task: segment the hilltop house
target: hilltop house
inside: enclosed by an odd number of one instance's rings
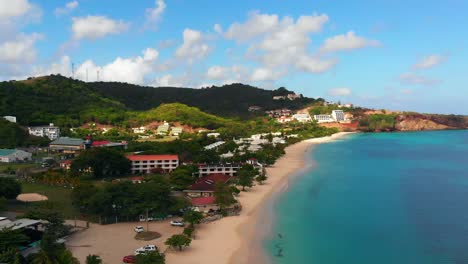
[[[338,122],[344,121],[345,120],[345,116],[343,110],[333,110],[331,115],[334,120]]]
[[[170,134],[173,136],[180,136],[178,135],[182,134],[183,130],[183,127],[172,127],[171,130]]]
[[[49,126],[28,127],[29,134],[32,135],[40,137],[47,137],[51,140],[55,140],[55,139],[59,138],[60,134],[60,128],[53,125],[55,124],[51,123],[50,122]]]
[[[3,116],[3,120],[4,119],[10,122],[15,123],[17,122],[17,120],[15,116]]]
[[[169,123],[165,122],[164,123],[158,126],[157,131],[156,131],[158,135],[167,135],[169,131],[170,126]]]
[[[152,173],[150,172],[157,169],[161,169],[165,171],[172,171],[179,166],[179,157],[176,155],[130,155],[126,157],[131,161],[131,172],[135,174],[136,173]]]
[[[216,149],[220,146],[226,143],[223,141],[218,141],[216,142],[211,144],[204,147],[204,150],[209,150]]]
[[[32,154],[28,152],[22,150],[14,149],[0,149],[0,162],[10,163],[14,162],[18,162],[29,161],[32,159]]]
[[[142,126],[140,127],[132,128],[133,133],[136,134],[142,134],[146,132],[146,127]]]
[[[331,115],[321,114],[319,115],[314,115],[314,119],[319,123],[326,123],[335,122],[335,121]]]
[[[298,114],[292,115],[294,116],[292,117],[298,121],[303,123],[312,121],[312,120],[311,116],[307,113],[302,113],[304,114]]]

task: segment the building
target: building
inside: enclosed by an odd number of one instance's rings
[[[275,109],[277,110],[272,110],[266,111],[266,114],[273,118],[284,117],[282,116],[287,117],[292,115],[292,111],[288,109]]]
[[[43,236],[44,225],[46,222],[42,220],[37,220],[25,218],[19,219],[12,221],[5,217],[0,217],[0,230],[8,228],[12,230],[16,230],[25,236],[25,240],[18,246],[17,251],[20,252],[23,257],[26,257],[31,254],[39,252],[40,248],[40,244]],[[66,241],[63,238],[56,242],[62,243]]]
[[[219,141],[214,143],[213,143],[204,147],[204,150],[210,150],[215,149],[224,144],[226,143],[223,141]]]
[[[163,124],[158,126],[157,130],[157,134],[160,135],[167,135],[169,131],[170,126],[169,123],[165,122]]]
[[[14,149],[0,149],[0,162],[10,163],[15,162],[19,162],[30,161],[32,158],[32,154],[28,152],[20,150]]]
[[[49,126],[28,127],[29,134],[32,135],[42,137],[47,137],[51,140],[54,140],[60,137],[60,128],[53,125],[55,124],[51,123],[50,122]]]
[[[331,115],[321,114],[319,115],[314,115],[314,119],[319,123],[324,123],[335,122],[335,121]]]
[[[292,94],[288,94],[287,97],[289,100],[293,100],[300,99],[302,95],[301,94],[297,94],[293,93]]]
[[[146,127],[142,126],[140,127],[132,128],[133,133],[136,134],[142,134],[146,132]]]
[[[273,100],[282,100],[286,99],[286,96],[273,96]]]
[[[74,154],[80,151],[85,149],[85,140],[77,138],[63,137],[59,137],[59,138],[51,142],[49,145],[50,150],[65,153],[69,153]]]
[[[15,116],[3,116],[4,119],[10,122],[15,123],[17,122],[17,120]]]
[[[63,160],[62,162],[61,160],[59,164],[60,168],[61,168],[68,171],[69,170],[71,169],[72,160]]]
[[[207,133],[207,137],[211,137],[218,138],[220,135],[220,133],[212,132],[214,133]]]
[[[310,115],[306,113],[302,113],[304,114],[297,114],[293,115],[293,118],[297,120],[298,121],[303,123],[312,121],[312,119]]]
[[[131,172],[135,174],[136,173],[150,173],[154,170],[159,169],[170,172],[175,169],[179,166],[179,159],[177,155],[130,155],[126,157],[131,161]]]
[[[215,188],[216,183],[220,182],[225,183],[226,183],[233,177],[228,175],[216,173],[217,174],[210,174],[202,177],[197,180],[194,184],[187,188],[188,189],[183,191],[187,196],[191,198],[200,197],[208,197],[213,196],[213,195]]]
[[[341,110],[333,110],[331,115],[334,120],[338,122],[343,121],[345,120],[345,116],[343,111]]]
[[[183,130],[183,127],[172,127],[171,130],[170,134],[173,136],[180,136],[178,135],[182,134]]]
[[[249,106],[248,110],[249,112],[253,112],[262,111],[263,108],[259,106]]]
[[[290,122],[294,120],[292,117],[282,116],[280,118],[279,116],[276,120],[278,121],[276,122],[282,123],[286,123]]]
[[[230,176],[235,176],[237,175],[237,171],[242,167],[242,164],[238,163],[221,163],[219,164],[199,164],[199,177],[203,177],[212,174],[224,174]]]
[[[101,141],[91,141],[91,146],[89,146],[93,148],[98,147],[114,148],[127,149],[128,143],[127,141],[116,142],[112,142],[105,140]]]

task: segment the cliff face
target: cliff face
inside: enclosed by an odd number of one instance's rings
[[[396,130],[403,131],[412,131],[431,130],[437,130],[450,129],[451,127],[433,122],[434,121],[423,119],[405,119],[401,121],[396,123]]]
[[[397,116],[395,126],[396,130],[405,131],[433,130],[456,129],[464,129],[468,128],[468,116],[442,115],[435,115],[413,114],[403,114]]]

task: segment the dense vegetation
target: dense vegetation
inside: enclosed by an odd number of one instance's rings
[[[21,192],[21,184],[13,178],[1,177],[0,178],[0,197],[2,197],[8,199],[15,199]]]
[[[360,119],[359,124],[361,130],[366,131],[393,131],[395,130],[396,120],[396,115],[394,114],[373,114],[371,115],[365,116]]]
[[[71,165],[71,170],[73,174],[78,175],[84,173],[90,173],[94,178],[113,177],[122,175],[127,174],[130,170],[131,164],[129,160],[121,153],[116,150],[107,148],[91,148],[80,153],[78,157],[74,159]]]
[[[14,148],[24,146],[43,146],[48,145],[49,141],[47,138],[43,138],[34,136],[30,136],[26,130],[15,123],[10,122],[0,117],[0,148]]]

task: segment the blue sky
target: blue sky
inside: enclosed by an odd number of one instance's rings
[[[153,86],[174,86],[199,87],[239,82],[251,84],[262,88],[273,89],[282,86],[311,97],[323,97],[332,101],[350,102],[368,107],[430,112],[468,114],[467,62],[468,1],[457,0],[437,1],[364,0],[342,1],[319,0],[225,1],[141,0],[137,1],[89,0],[47,1],[31,0],[0,0],[0,79],[5,80],[56,73],[71,77],[74,63],[74,77],[86,81],[96,81],[99,70],[99,80],[120,81]]]

